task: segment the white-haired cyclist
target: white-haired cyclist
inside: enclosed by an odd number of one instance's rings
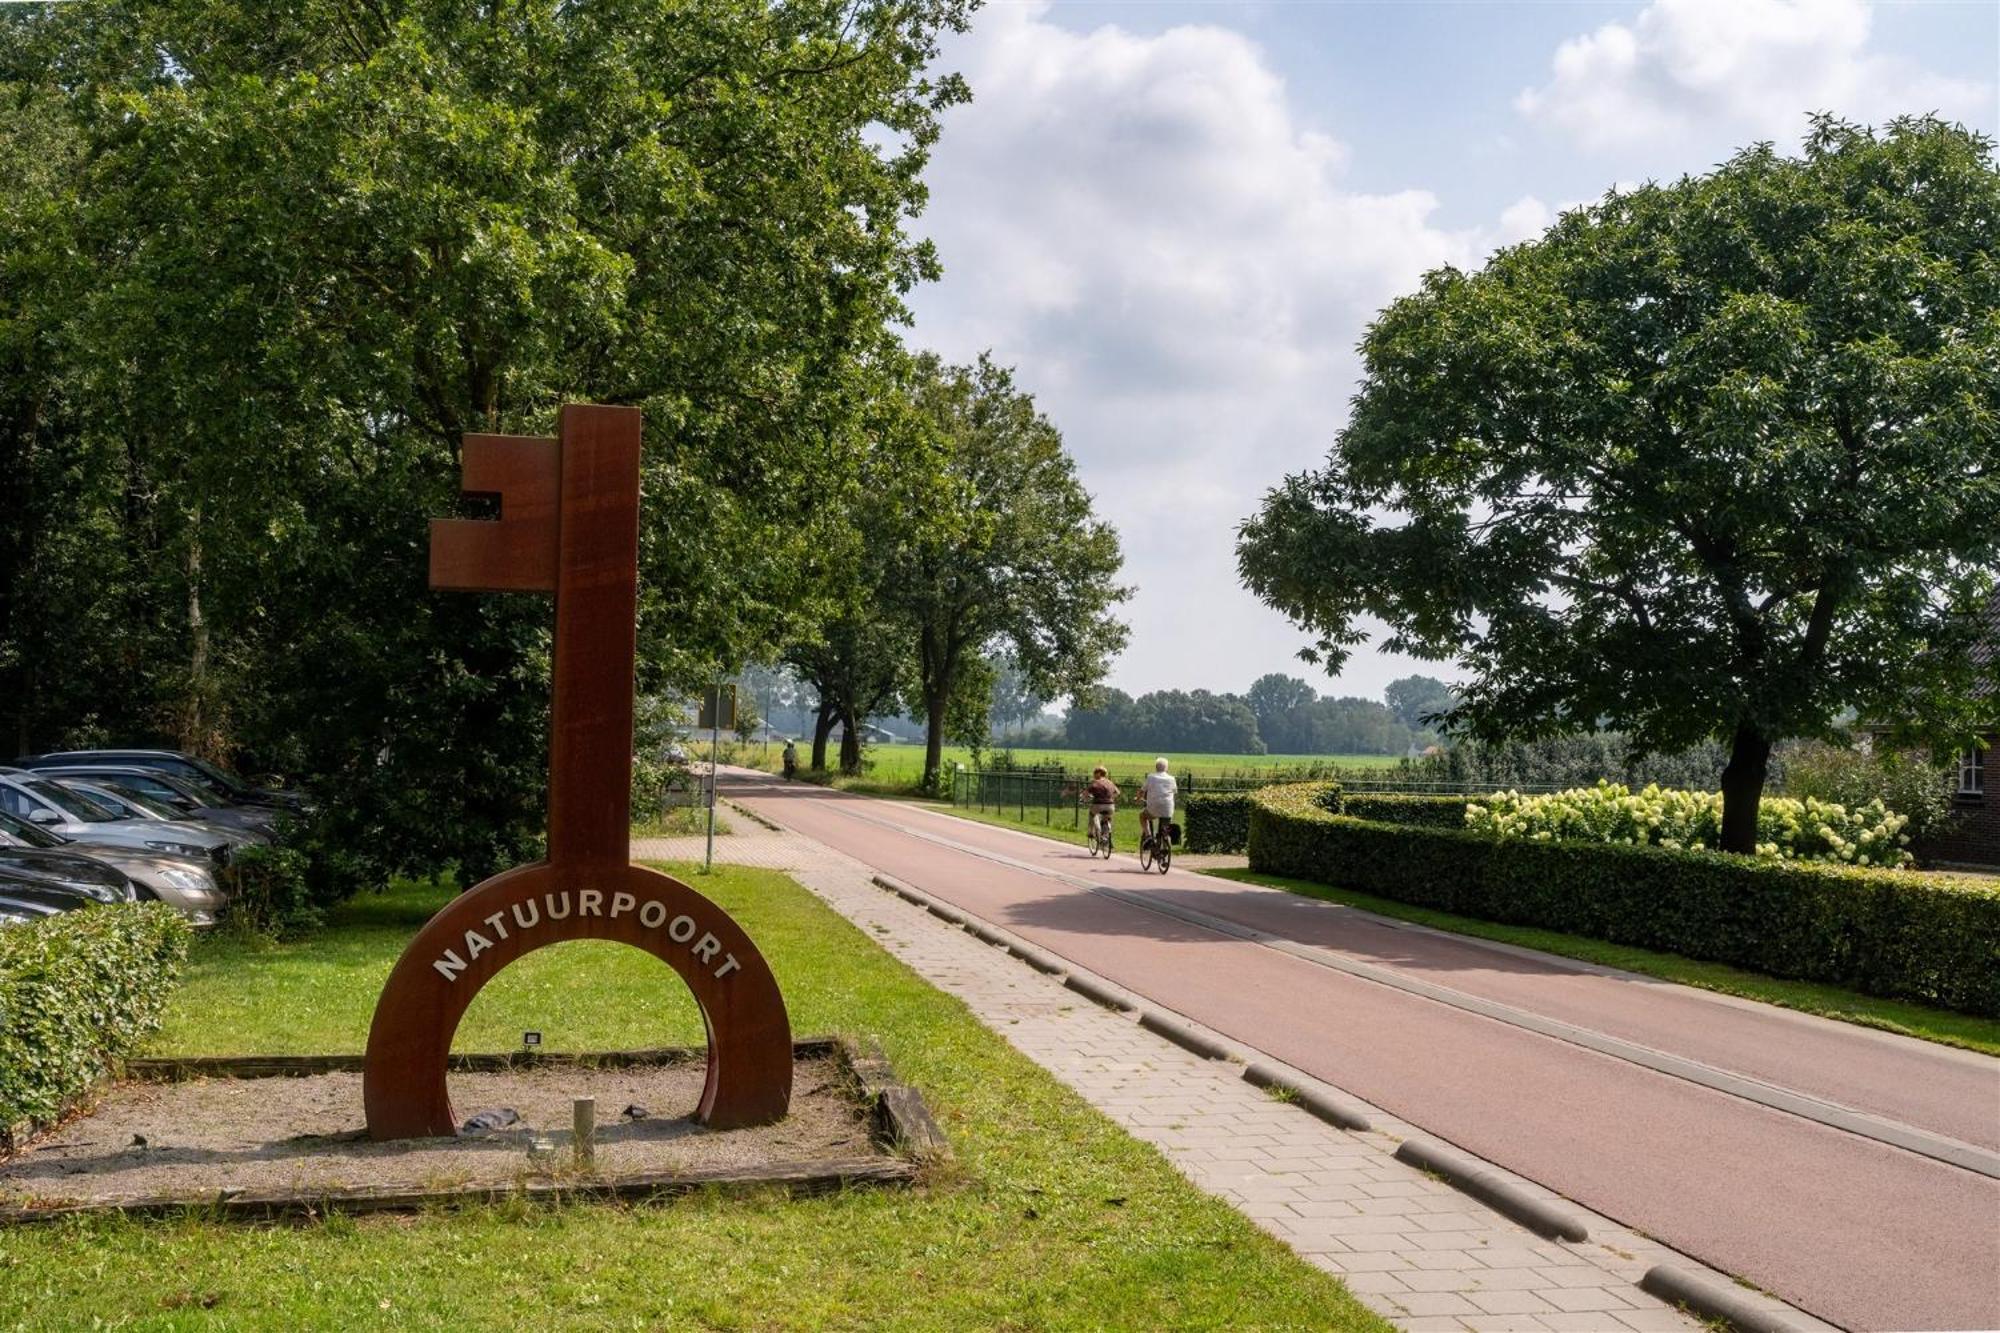
[[[1172,820],[1177,789],[1176,779],[1168,772],[1169,761],[1163,757],[1155,759],[1154,770],[1143,779],[1141,791],[1142,799],[1142,839],[1152,837],[1156,820],[1163,826]]]

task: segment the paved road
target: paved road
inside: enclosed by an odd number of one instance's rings
[[[1738,1000],[1384,921],[1337,906],[1185,872],[1143,875],[1130,855],[1095,862],[1082,849],[901,804],[769,781],[724,778],[733,800],[936,895],[1246,1044],[1300,1067],[1454,1143],[1850,1329],[1994,1329],[2000,1316],[2000,1061]]]

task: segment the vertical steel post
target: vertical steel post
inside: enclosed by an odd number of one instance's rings
[[[720,711],[722,677],[717,673],[711,717],[712,730],[711,745],[711,768],[706,796],[707,816],[706,846],[704,864],[704,873],[712,872],[715,813],[718,782]]]

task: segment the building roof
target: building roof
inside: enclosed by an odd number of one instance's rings
[[[1971,650],[1972,660],[1978,668],[1978,676],[1974,688],[1974,697],[1982,699],[2000,699],[2000,590],[1996,590],[1977,617],[1981,634]]]

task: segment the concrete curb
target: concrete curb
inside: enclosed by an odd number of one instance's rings
[[[1440,1176],[1458,1188],[1546,1238],[1578,1242],[1588,1239],[1588,1229],[1580,1215],[1563,1205],[1530,1192],[1525,1186],[1481,1162],[1439,1143],[1424,1139],[1404,1140],[1395,1153],[1397,1159]]]
[[[870,881],[878,887],[886,889],[916,906],[928,908],[934,900],[912,887],[883,875],[877,874]]]
[[[978,918],[968,916],[962,923],[962,928],[968,933],[988,944],[1005,950],[1013,941],[1009,933],[994,927]]]
[[[1010,955],[1024,962],[1032,968],[1047,975],[1062,976],[1066,974],[1067,964],[1062,960],[1036,946],[1024,942],[1017,941],[1007,944],[1006,949]]]
[[[1157,1010],[1140,1009],[1138,1021],[1139,1026],[1191,1052],[1212,1060],[1226,1060],[1232,1058],[1234,1051],[1219,1040],[1183,1021]]]
[[[1648,1270],[1639,1281],[1641,1289],[1672,1304],[1682,1306],[1704,1320],[1720,1320],[1739,1333],[1809,1333],[1829,1327],[1816,1319],[1806,1322],[1797,1312],[1753,1291],[1669,1265],[1658,1265]]]
[[[1123,1013],[1132,1013],[1141,1007],[1137,998],[1092,976],[1071,970],[1065,977],[1064,983],[1067,988],[1080,994],[1106,1008]]]
[[[1279,1089],[1290,1094],[1291,1101],[1314,1116],[1341,1129],[1364,1132],[1372,1131],[1372,1123],[1364,1113],[1335,1097],[1314,1082],[1290,1072],[1283,1072],[1265,1063],[1250,1063],[1243,1071],[1242,1078],[1256,1087]]]
[[[770,831],[774,832],[783,833],[784,829],[779,825],[765,817],[744,807],[733,801],[725,800],[720,802],[733,812],[740,814]]]

